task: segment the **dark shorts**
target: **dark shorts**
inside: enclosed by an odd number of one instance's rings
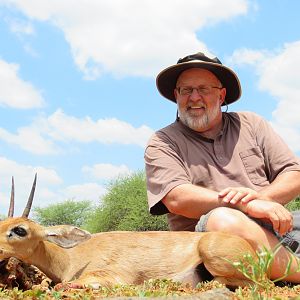
[[[292,211],[294,225],[292,231],[288,233],[283,236],[281,236],[273,230],[272,225],[264,223],[260,219],[250,218],[253,220],[261,226],[267,229],[273,233],[278,238],[282,245],[289,248],[296,256],[300,258],[300,211],[294,211],[293,213]],[[206,230],[206,225],[209,217],[212,212],[211,210],[210,212],[204,215],[202,215],[195,228],[195,231],[200,232],[205,232]]]

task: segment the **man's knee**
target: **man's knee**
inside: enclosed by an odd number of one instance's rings
[[[207,221],[206,227],[206,231],[219,231],[235,233],[240,232],[242,228],[246,225],[245,222],[249,220],[247,216],[245,214],[238,210],[226,207],[220,207],[215,209],[211,212]]]

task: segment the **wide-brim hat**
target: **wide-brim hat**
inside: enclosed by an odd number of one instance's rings
[[[209,58],[200,52],[195,54],[187,56],[183,58],[178,60],[177,64],[171,66],[161,71],[158,75],[156,79],[156,84],[158,89],[162,96],[176,103],[176,99],[174,93],[174,88],[175,90],[177,80],[180,74],[184,71],[191,68],[200,68],[205,69],[213,73],[221,82],[222,86],[226,88],[226,95],[224,103],[222,105],[230,104],[238,100],[241,96],[242,92],[240,82],[237,76],[234,71],[227,67],[223,65],[217,57],[213,58]]]

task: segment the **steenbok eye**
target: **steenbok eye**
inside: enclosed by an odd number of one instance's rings
[[[17,235],[21,237],[23,237],[27,235],[27,231],[22,227],[17,226],[18,227],[14,227],[12,230],[12,232],[13,232]]]

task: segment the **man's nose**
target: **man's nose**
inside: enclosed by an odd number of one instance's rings
[[[197,100],[202,99],[202,95],[200,95],[197,88],[193,88],[192,92],[190,96],[190,100],[195,101],[199,101]]]

